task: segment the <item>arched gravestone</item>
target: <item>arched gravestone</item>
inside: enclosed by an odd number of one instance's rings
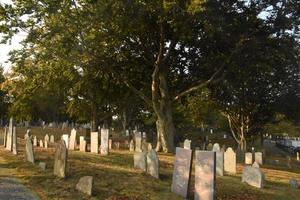
[[[213,147],[212,151],[216,152],[216,174],[220,176],[224,176],[224,151],[220,149],[220,145],[217,143],[216,142],[213,146]]]
[[[159,159],[156,151],[152,149],[147,152],[147,173],[148,173],[152,176],[158,179],[159,177]]]
[[[230,146],[229,149],[228,147],[224,154],[224,171],[229,173],[236,174],[236,154]]]
[[[191,140],[187,139],[184,141],[183,148],[187,149],[191,149]]]
[[[67,148],[64,140],[61,140],[59,144],[57,146],[55,154],[54,165],[54,175],[59,176],[57,177],[65,178],[66,176],[67,158],[68,154],[68,150]]]

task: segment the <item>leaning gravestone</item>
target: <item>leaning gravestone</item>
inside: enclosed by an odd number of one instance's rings
[[[54,135],[51,135],[50,138],[50,143],[54,143],[55,142]]]
[[[134,168],[141,169],[145,171],[147,170],[146,152],[135,152],[134,155]]]
[[[80,136],[80,151],[82,152],[86,152],[86,139],[85,141],[84,136]]]
[[[109,151],[109,129],[101,129],[101,146],[100,153],[103,155],[108,155]]]
[[[135,151],[140,152],[142,151],[142,137],[141,132],[135,132]]]
[[[260,165],[264,164],[263,163],[263,157],[262,152],[255,152],[255,162],[256,162]]]
[[[67,161],[68,151],[64,140],[61,140],[59,144],[57,146],[55,154],[54,165],[54,175],[59,176],[57,177],[65,178],[66,176],[66,171]]]
[[[63,134],[61,138],[63,141],[64,139],[67,149],[69,146],[69,135],[67,134]]]
[[[252,153],[250,152],[246,152],[245,155],[245,164],[250,165],[252,165],[253,161],[252,160]]]
[[[200,151],[196,150],[195,157],[195,190],[194,199],[197,200],[214,200],[215,198],[216,173],[216,152],[210,151]]]
[[[6,149],[10,151],[12,151],[12,147],[13,143],[12,144],[13,140],[13,127],[14,123],[13,118],[10,118],[9,126],[6,139]]]
[[[191,140],[186,139],[183,144],[183,148],[187,149],[191,149]]]
[[[152,176],[158,179],[159,177],[159,159],[156,151],[151,149],[151,150],[148,151],[147,156],[147,173],[148,173]]]
[[[75,150],[76,144],[77,144],[76,137],[76,129],[73,128],[71,131],[70,139],[69,148],[67,149],[71,150]]]
[[[189,186],[189,182],[191,173],[192,155],[192,150],[177,147],[176,150],[175,160],[174,167],[172,182],[171,191],[183,197],[183,198],[187,198]]]
[[[28,162],[34,163],[34,155],[32,141],[31,136],[30,136],[26,138],[26,158]]]
[[[98,134],[99,136],[98,132],[91,132],[91,152],[93,153],[97,153],[98,155],[99,149],[99,143]]]
[[[264,175],[262,171],[260,170],[259,165],[255,162],[253,166],[246,166],[243,171],[242,180],[242,182],[245,182],[252,186],[259,188],[261,188],[263,187],[264,179]]]
[[[229,173],[236,174],[236,154],[231,147],[229,147],[224,154],[224,171]]]
[[[12,147],[12,151],[14,155],[17,155],[17,147],[18,149],[17,144],[17,140],[16,127],[13,127],[13,138],[11,139],[13,139],[12,143],[13,141]]]
[[[216,143],[213,145],[213,149],[212,151],[216,152],[216,174],[220,176],[224,176],[224,151],[220,149],[220,147],[218,143]]]
[[[134,142],[135,141],[131,140],[129,145],[129,149],[131,152],[134,151]]]

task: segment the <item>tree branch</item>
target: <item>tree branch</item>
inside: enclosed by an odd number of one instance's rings
[[[147,105],[151,107],[153,106],[151,101],[150,98],[149,98],[143,93],[137,89],[131,84],[127,81],[124,81],[125,85],[136,94],[143,100],[145,101]]]

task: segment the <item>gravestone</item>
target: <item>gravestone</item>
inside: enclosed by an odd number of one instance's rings
[[[93,181],[93,177],[91,176],[85,176],[80,178],[78,183],[76,185],[76,190],[77,190],[90,196],[92,195]]]
[[[224,154],[224,171],[229,173],[236,174],[236,155],[232,148],[230,147],[229,147]]]
[[[34,157],[33,147],[32,142],[31,136],[30,136],[26,138],[26,157],[27,161],[33,163],[35,162]]]
[[[215,143],[213,146],[213,147],[212,151],[216,152],[216,175],[220,176],[224,176],[224,151],[220,149],[220,147],[218,143]]]
[[[84,136],[80,136],[80,151],[82,152],[86,152],[86,139],[85,141]]]
[[[255,152],[255,162],[256,162],[260,165],[264,164],[263,163],[263,157],[262,152]]]
[[[215,198],[216,175],[216,152],[212,151],[200,151],[196,150],[195,157],[195,188],[194,199],[197,200],[214,200]]]
[[[297,180],[293,178],[292,177],[289,181],[290,186],[295,189],[298,189],[299,185]]]
[[[147,170],[146,152],[135,152],[134,155],[134,168],[141,169],[145,171]]]
[[[45,141],[49,142],[50,140],[49,135],[47,133],[44,138],[44,142]]]
[[[150,143],[144,142],[142,144],[142,150],[143,152],[147,152],[148,150],[148,144]]]
[[[29,128],[28,130],[27,128],[26,133],[24,136],[25,141],[26,140],[28,136],[29,138],[31,136],[31,132]]]
[[[242,182],[245,182],[252,186],[259,188],[262,188],[264,183],[264,175],[262,171],[256,166],[246,166],[243,171],[242,180]]]
[[[39,147],[43,148],[44,147],[43,142],[43,140],[40,140],[39,143]]]
[[[148,149],[147,147],[148,151],[152,150],[152,144],[150,143],[148,143]]]
[[[8,130],[6,137],[6,149],[10,151],[12,151],[13,141],[13,127],[14,123],[13,118],[10,118],[10,120]]]
[[[37,137],[35,135],[33,141],[33,146],[37,146]]]
[[[71,131],[70,139],[69,148],[67,149],[71,150],[75,150],[76,144],[77,144],[76,137],[76,132],[77,134],[76,129],[73,128]]]
[[[13,139],[12,143],[13,141],[12,147],[12,151],[14,155],[17,155],[17,151],[18,147],[17,144],[17,140],[16,127],[13,127],[13,138],[11,139]]]
[[[296,160],[299,161],[299,152],[297,152],[296,155]]]
[[[135,151],[140,152],[142,151],[142,139],[141,132],[135,132]]]
[[[91,132],[91,152],[93,153],[97,153],[98,155],[99,149],[99,136],[98,138],[99,133],[97,132]]]
[[[65,178],[66,176],[66,168],[67,164],[68,150],[64,140],[61,140],[57,146],[56,149],[54,163],[54,175],[59,176],[57,177]]]
[[[44,172],[46,169],[46,163],[44,162],[39,162],[39,166]]]
[[[113,149],[112,148],[112,139],[109,139],[109,143],[108,147],[109,145],[109,150]]]
[[[159,179],[159,159],[156,151],[151,149],[151,150],[148,151],[147,156],[147,160],[146,158],[147,164],[147,173],[156,178]]]
[[[171,191],[183,197],[183,198],[187,198],[189,187],[189,182],[191,173],[192,155],[192,150],[177,147],[176,150],[175,160],[173,174],[172,182]]]
[[[142,132],[144,133],[142,135],[144,140],[146,141],[147,136],[146,132]]]
[[[191,140],[186,139],[183,144],[183,148],[187,149],[191,149]]]
[[[62,136],[62,140],[64,140],[67,148],[69,147],[69,135],[67,134],[63,134]]]
[[[207,150],[210,151],[212,151],[213,147],[213,146],[210,142],[207,146]]]
[[[109,151],[109,129],[101,129],[101,147],[100,151],[102,155],[108,155]]]
[[[134,142],[135,141],[131,140],[129,145],[129,149],[131,152],[134,151]]]
[[[47,150],[48,146],[48,143],[47,139],[44,143],[44,146]]]
[[[54,135],[51,135],[50,138],[50,143],[54,143],[55,141]]]
[[[253,161],[252,160],[252,152],[246,152],[245,155],[245,164],[250,165],[252,165]]]

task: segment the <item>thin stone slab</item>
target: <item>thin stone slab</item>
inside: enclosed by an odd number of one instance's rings
[[[26,142],[26,158],[28,162],[34,163],[35,161],[34,157],[34,153],[33,148],[32,141],[31,137],[27,137]]]
[[[82,152],[86,152],[86,139],[85,141],[84,136],[80,136],[80,151]]]
[[[98,155],[99,149],[99,133],[97,132],[91,132],[91,152],[93,153],[97,153]]]
[[[67,134],[63,134],[62,136],[62,140],[64,140],[67,148],[69,147],[69,135]]]
[[[192,154],[192,150],[177,147],[176,150],[175,160],[173,174],[172,182],[171,191],[183,197],[183,198],[187,198],[188,195],[189,183],[191,172]]]
[[[112,148],[112,139],[109,139],[109,143],[108,147],[109,145],[109,150],[113,149]]]
[[[147,170],[146,152],[135,152],[134,155],[134,168],[141,169],[145,171]]]
[[[39,143],[39,147],[43,148],[44,147],[43,140],[40,140]]]
[[[230,146],[229,149],[228,147],[224,154],[224,171],[232,174],[236,174],[236,154]]]
[[[256,162],[260,165],[264,164],[263,163],[263,156],[262,152],[255,152],[255,162]]]
[[[191,140],[186,139],[183,144],[183,148],[187,149],[191,149]]]
[[[100,151],[101,155],[108,155],[109,151],[109,129],[101,129],[101,146]]]
[[[242,180],[242,182],[245,182],[252,186],[259,188],[262,188],[264,183],[264,175],[260,168],[255,167],[251,166],[246,166],[243,171]]]
[[[48,141],[46,139],[44,143],[44,148],[46,148],[47,150],[48,146]]]
[[[76,129],[73,128],[71,131],[70,139],[69,148],[67,149],[71,150],[75,150],[76,144],[77,144],[76,137],[76,132],[77,134]]]
[[[17,136],[16,131],[16,127],[13,127],[13,137],[12,141],[13,139],[12,143],[13,141],[12,147],[12,151],[14,155],[17,155],[18,151]]]
[[[55,143],[55,140],[54,135],[51,135],[50,138],[50,143]]]
[[[220,147],[218,143],[216,143],[213,145],[213,149],[212,151],[216,152],[216,174],[219,176],[224,176],[224,152]]]
[[[68,155],[68,150],[67,148],[64,140],[61,140],[59,144],[57,145],[55,154],[54,163],[54,175],[59,176],[57,177],[65,178],[66,176],[67,159]]]
[[[213,147],[213,146],[210,142],[207,146],[207,150],[210,151],[212,151]]]
[[[200,151],[196,150],[195,157],[195,190],[194,199],[197,200],[214,200],[215,198],[216,175],[216,152],[212,151]]]
[[[77,190],[90,196],[92,195],[93,183],[93,177],[91,176],[84,176],[79,179],[79,181],[76,185],[76,190]]]
[[[142,151],[142,137],[141,132],[135,132],[135,151],[140,152]]]
[[[8,131],[6,137],[6,149],[10,151],[12,151],[13,141],[13,127],[14,123],[13,118],[10,118],[9,126]]]
[[[135,141],[131,140],[129,145],[129,149],[132,153],[134,150],[134,142]]]
[[[37,146],[37,137],[35,135],[33,141],[33,146]]]
[[[246,152],[245,155],[245,164],[250,165],[252,165],[253,161],[252,160],[252,152]]]
[[[159,179],[159,159],[156,151],[152,149],[147,152],[147,173],[156,178]]]

